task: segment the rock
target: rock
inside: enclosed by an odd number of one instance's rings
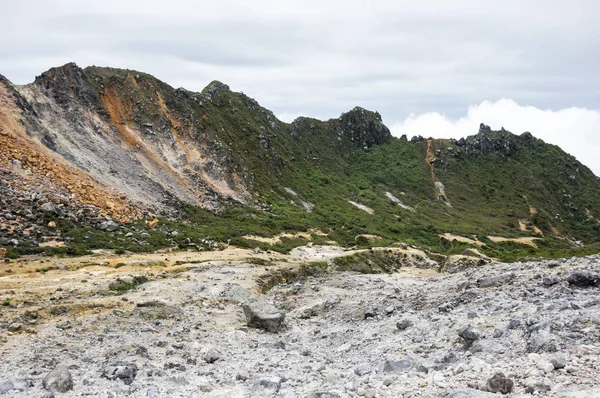
[[[527,343],[526,348],[528,353],[556,352],[560,347],[560,340],[557,336],[553,334],[547,329],[542,329],[533,331],[527,339]]]
[[[467,325],[469,326],[464,327],[459,331],[458,335],[468,343],[472,343],[482,337],[482,332],[477,329],[477,328],[471,326],[471,325]]]
[[[313,392],[306,396],[306,398],[340,398],[342,397],[338,394],[333,392],[329,392],[323,391],[325,392]]]
[[[282,380],[280,377],[272,377],[268,378],[262,378],[254,382],[252,389],[254,393],[258,393],[262,390],[272,390],[278,392],[281,386]]]
[[[396,324],[397,329],[401,331],[405,330],[411,326],[412,326],[412,322],[408,319],[403,319],[399,321]]]
[[[600,283],[600,275],[594,273],[583,271],[576,271],[569,275],[566,281],[571,285],[579,287],[583,287],[598,286]]]
[[[65,366],[60,365],[53,370],[45,376],[42,382],[43,386],[47,391],[54,392],[58,392],[63,393],[73,389],[73,383],[72,376],[68,368]]]
[[[540,370],[544,371],[544,373],[548,374],[552,372],[555,369],[552,363],[548,361],[544,360],[540,360],[537,364],[537,366]]]
[[[5,394],[11,391],[18,391],[22,392],[28,389],[31,385],[30,381],[28,380],[16,378],[8,378],[0,382],[0,395]]]
[[[544,276],[542,280],[542,284],[545,286],[552,286],[557,284],[561,281],[555,276]]]
[[[221,358],[221,356],[220,352],[213,348],[209,348],[211,349],[206,350],[202,357],[205,362],[211,364],[215,362]]]
[[[506,377],[503,373],[499,372],[487,381],[486,385],[487,391],[494,393],[508,394],[511,393],[514,387],[514,382],[510,379]]]
[[[396,361],[385,361],[383,372],[386,373],[407,373],[414,369],[420,370],[424,370],[412,356],[407,355],[400,360]]]
[[[43,203],[40,207],[41,210],[48,213],[57,213],[57,209],[56,205],[50,202]]]
[[[560,369],[565,368],[567,363],[566,359],[564,355],[558,354],[560,355],[556,355],[550,359],[550,363],[553,365],[554,369]]]
[[[16,332],[21,330],[23,326],[23,324],[19,322],[14,322],[16,323],[13,323],[8,326],[8,330],[11,332]]]
[[[114,380],[118,379],[123,381],[126,385],[130,385],[134,380],[138,372],[138,368],[136,364],[128,362],[118,362],[113,364],[106,367],[102,372],[101,376],[109,380]]]
[[[248,305],[244,305],[243,309],[246,317],[247,325],[252,328],[256,328],[265,330],[269,332],[275,333],[279,331],[286,314],[272,305],[265,304],[261,305],[257,303]]]
[[[500,286],[508,283],[516,276],[512,273],[503,274],[490,276],[479,279],[477,282],[478,287],[483,288]]]
[[[498,395],[491,393],[489,393],[473,389],[467,388],[465,389],[460,389],[448,391],[444,392],[441,396],[443,398],[494,398]]]
[[[101,221],[97,226],[97,229],[108,232],[112,232],[116,231],[120,228],[119,224],[112,220]]]
[[[371,365],[367,363],[365,363],[358,366],[354,369],[354,373],[358,376],[363,376],[368,374],[372,372],[373,370],[371,367]]]

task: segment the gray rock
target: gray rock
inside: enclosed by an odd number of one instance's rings
[[[567,362],[565,356],[561,354],[557,354],[559,355],[556,355],[550,359],[550,363],[553,365],[554,369],[561,369],[566,367]]]
[[[41,210],[48,213],[57,213],[57,206],[50,202],[45,202],[47,203],[43,203],[40,207]]]
[[[23,325],[23,324],[19,322],[14,322],[16,323],[13,323],[8,326],[8,330],[12,332],[16,332],[22,329]]]
[[[593,273],[585,271],[576,271],[569,275],[566,281],[571,285],[579,287],[585,287],[598,286],[600,283],[600,275]]]
[[[441,396],[443,398],[494,398],[498,395],[491,393],[485,392],[478,390],[467,388],[465,389],[458,389],[444,392]]]
[[[256,328],[265,330],[269,332],[275,333],[279,331],[286,314],[272,305],[267,304],[261,305],[257,303],[242,306],[246,317],[247,325],[252,328]]]
[[[542,280],[542,284],[545,286],[552,286],[558,284],[560,281],[560,279],[555,276],[549,275],[551,276],[544,276]]]
[[[54,392],[58,392],[63,393],[73,389],[73,382],[71,373],[67,367],[61,365],[58,366],[48,374],[44,378],[42,382],[43,386],[47,391]]]
[[[23,379],[19,378],[8,378],[0,382],[0,395],[6,394],[11,391],[18,391],[22,392],[26,390],[33,385],[30,380]]]
[[[514,279],[515,274],[511,273],[506,274],[494,275],[481,278],[477,282],[478,287],[483,288],[500,286],[508,283]]]
[[[221,353],[215,349],[214,348],[210,348],[204,353],[202,357],[205,362],[211,364],[215,362],[221,358]]]
[[[502,394],[508,394],[513,391],[514,386],[514,382],[510,379],[506,377],[502,372],[498,372],[491,378],[486,382],[486,387],[489,392],[496,393],[500,392]]]
[[[113,364],[106,367],[100,376],[109,380],[122,380],[126,385],[130,385],[134,380],[138,372],[138,368],[136,364],[128,362],[118,362]]]
[[[358,366],[354,369],[354,373],[358,376],[363,376],[368,374],[372,372],[373,370],[370,364],[365,363]]]
[[[470,325],[469,325],[465,327],[464,327],[459,331],[458,335],[468,343],[472,343],[477,340],[481,338],[483,335],[481,331],[480,331],[476,328]]]
[[[253,392],[258,393],[262,390],[272,390],[277,393],[281,387],[282,379],[279,377],[271,377],[269,378],[262,378],[254,382],[252,388]]]
[[[119,224],[112,220],[101,221],[97,226],[97,229],[108,232],[112,232],[116,231],[120,228]]]
[[[313,392],[306,396],[306,398],[341,398],[341,396],[339,394],[331,392]]]
[[[384,365],[383,372],[386,373],[407,373],[414,369],[418,371],[426,371],[411,355],[407,355],[400,360],[396,361],[386,361]]]
[[[408,319],[403,319],[399,321],[396,324],[397,329],[401,331],[405,330],[411,326],[412,326],[412,322]]]

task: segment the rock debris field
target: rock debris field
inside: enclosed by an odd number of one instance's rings
[[[0,278],[0,397],[284,397],[288,398],[381,397],[600,397],[600,256],[513,264],[493,263],[450,274],[407,266],[392,274],[362,274],[351,272],[329,272],[296,279],[279,271],[296,267],[300,259],[284,255],[237,250],[232,256],[203,253],[200,260],[192,253],[167,253],[129,258],[129,263],[110,254],[77,259],[28,259],[1,265],[3,270],[12,265],[14,273]],[[65,261],[45,272],[33,268]],[[160,267],[150,261],[158,256],[165,257]]]

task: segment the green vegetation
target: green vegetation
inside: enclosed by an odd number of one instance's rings
[[[118,294],[123,294],[130,290],[134,289],[143,284],[149,281],[149,277],[142,275],[140,276],[134,276],[130,278],[123,279],[119,278],[113,282],[109,286],[109,290]]]

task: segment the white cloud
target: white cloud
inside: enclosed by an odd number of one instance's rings
[[[583,163],[592,169],[596,175],[600,175],[600,111],[574,107],[558,110],[545,110],[530,106],[521,105],[510,99],[502,99],[495,102],[485,101],[478,105],[474,105],[469,107],[465,116],[453,119],[436,112],[425,113],[417,115],[412,114],[402,122],[393,123],[390,128],[394,135],[398,136],[405,134],[409,137],[416,135],[438,138],[459,138],[478,133],[479,123],[484,123],[497,130],[502,127],[516,134],[527,131],[549,143],[558,145],[564,150],[575,156]]]

